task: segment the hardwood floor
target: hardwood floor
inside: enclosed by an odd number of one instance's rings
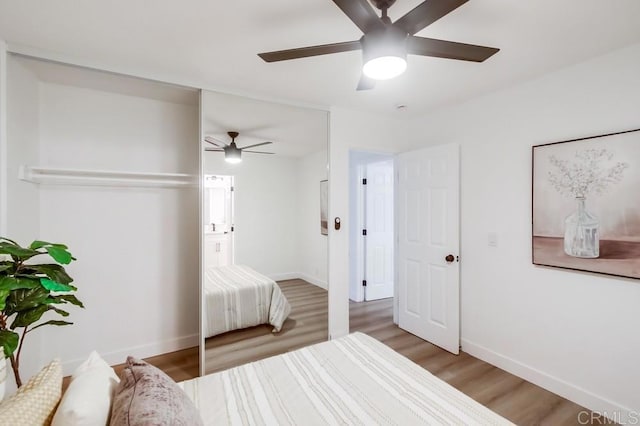
[[[590,411],[576,404],[463,352],[456,356],[397,327],[392,321],[393,311],[391,298],[377,301],[350,304],[350,332],[360,331],[374,337],[423,367],[436,376],[518,425],[569,425],[590,424],[583,421],[590,418]],[[594,424],[614,424],[603,418],[598,418]],[[580,417],[581,423],[578,416],[582,412],[588,412]]]
[[[281,331],[276,334],[272,333],[273,326],[267,325],[262,325],[245,329],[232,331],[206,339],[205,346],[205,370],[207,374],[279,354],[323,341],[328,340],[328,292],[323,289],[299,279],[279,281],[278,284],[291,305],[292,309],[290,316],[285,322]]]
[[[350,321],[351,331],[361,331],[381,341],[477,401],[519,425],[553,425],[616,424],[598,416],[592,423],[579,422],[580,412],[590,413],[582,415],[581,420],[591,419],[591,412],[578,405],[463,352],[456,356],[397,327],[392,321],[392,298],[377,301],[360,303],[350,303]],[[207,372],[209,373],[261,359],[327,340],[327,292],[301,280],[290,280],[278,282],[292,306],[292,312],[279,335],[273,335],[269,326],[260,326],[228,333],[208,339],[206,345]],[[198,347],[146,359],[177,381],[196,377],[198,373]],[[123,365],[113,367],[119,375]]]

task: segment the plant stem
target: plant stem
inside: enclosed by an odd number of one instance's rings
[[[16,360],[14,355],[11,355],[10,360],[13,372],[17,387],[20,388],[22,385],[22,383],[19,372],[19,365],[17,360]]]

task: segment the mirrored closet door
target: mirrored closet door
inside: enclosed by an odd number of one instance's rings
[[[237,96],[203,91],[202,96],[203,168],[202,227],[202,342],[205,374],[218,371],[326,340],[328,336],[327,297],[327,235],[321,224],[322,207],[326,215],[326,192],[328,133],[328,112],[266,102]]]

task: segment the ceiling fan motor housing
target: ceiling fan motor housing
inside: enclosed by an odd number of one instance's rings
[[[408,34],[403,30],[390,25],[385,25],[383,29],[371,31],[362,36],[360,40],[362,46],[363,58],[363,64],[373,59],[386,56],[393,56],[400,57],[406,60],[407,54]]]

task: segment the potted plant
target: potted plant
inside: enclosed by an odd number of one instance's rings
[[[0,237],[0,345],[3,351],[3,358],[9,359],[18,388],[22,385],[19,369],[22,350],[26,336],[38,328],[48,325],[60,326],[71,325],[71,322],[58,319],[47,319],[47,312],[57,318],[70,316],[68,312],[59,307],[63,305],[70,304],[84,308],[83,304],[73,294],[78,289],[70,283],[74,281],[67,273],[62,265],[66,265],[76,260],[68,250],[67,246],[43,241],[34,241],[26,248],[7,238]],[[37,263],[33,260],[44,255],[51,258],[57,263]]]

